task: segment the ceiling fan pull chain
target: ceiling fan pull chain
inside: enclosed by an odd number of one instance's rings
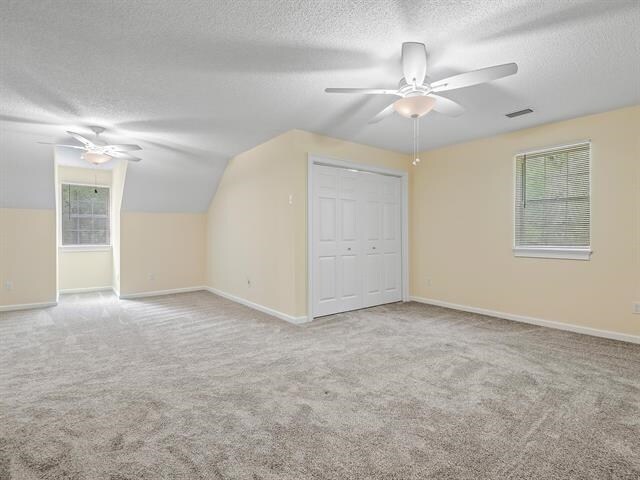
[[[416,152],[415,143],[415,137],[416,133],[415,124],[415,119],[414,117],[413,126],[413,131],[412,153],[412,165],[416,166],[415,157],[415,150]]]
[[[420,162],[419,153],[419,118],[421,118],[417,115],[413,117],[414,122],[413,123],[413,154],[412,165],[416,166]]]
[[[419,123],[420,117],[416,117],[416,145],[415,149],[416,149],[415,159],[416,163],[420,163],[419,152],[419,131],[420,133],[419,127]]]
[[[419,145],[419,116],[413,116],[414,123],[413,121],[413,156],[412,163],[415,167],[421,161],[418,157]]]

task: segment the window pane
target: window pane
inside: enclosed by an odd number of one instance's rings
[[[77,238],[76,231],[69,229],[70,230],[65,230],[62,235],[63,237],[62,242],[63,240],[63,245],[69,245],[74,244],[77,242]]]
[[[92,241],[91,243],[95,245],[106,244],[107,240],[106,231],[102,230],[101,231],[95,230],[92,233]]]
[[[109,215],[109,189],[104,187],[73,185],[63,184],[61,188],[61,236],[63,245],[108,245],[110,236],[109,228],[110,224]]]
[[[72,216],[67,213],[67,214],[63,213],[62,216],[62,226],[63,231],[67,230],[68,229],[73,230],[77,230],[78,228],[78,220],[77,216]]]
[[[549,199],[562,198],[566,198],[567,194],[567,180],[566,176],[548,176],[543,179],[545,187],[545,191],[544,198]]]
[[[515,246],[566,246],[575,247],[590,246],[590,180],[589,176],[590,144],[583,144],[578,146],[538,153],[531,156],[520,155],[516,159],[515,218]]]
[[[92,232],[90,231],[82,231],[82,229],[79,233],[79,244],[86,245],[92,245]]]
[[[93,220],[93,228],[96,230],[106,230],[108,226],[108,224],[106,216],[104,217],[95,217],[94,215]]]
[[[95,214],[102,215],[106,215],[107,213],[107,202],[103,200],[96,200],[93,204],[93,213]]]
[[[589,177],[588,173],[583,173],[574,175],[569,183],[568,189],[569,191],[569,196],[589,196]]]
[[[78,203],[78,213],[82,215],[85,214],[91,214],[92,212],[92,204],[91,200],[80,200]]]
[[[93,227],[93,218],[90,216],[81,216],[83,217],[79,217],[79,230],[82,231],[91,231]]]

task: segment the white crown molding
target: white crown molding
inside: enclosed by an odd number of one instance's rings
[[[13,311],[33,309],[46,308],[53,307],[58,304],[57,300],[52,302],[45,302],[25,304],[7,305],[0,305],[0,312],[4,312]]]
[[[474,313],[495,317],[518,322],[530,324],[587,335],[626,342],[640,344],[640,336],[636,335],[597,329],[566,323],[507,313],[491,310],[452,303],[438,300],[414,296],[410,296],[411,300],[421,303]]]
[[[307,316],[300,316],[296,317],[273,309],[250,301],[245,299],[211,287],[204,287],[207,291],[248,307],[270,315],[293,324],[301,324],[308,323]]]

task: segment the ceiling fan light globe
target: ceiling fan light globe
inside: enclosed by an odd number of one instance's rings
[[[97,165],[105,163],[111,160],[113,158],[108,155],[100,153],[86,152],[82,155],[82,159],[92,164]]]
[[[394,102],[393,107],[396,112],[405,117],[410,118],[418,118],[424,116],[432,110],[436,102],[434,98],[422,95],[418,95],[416,96],[405,97]]]

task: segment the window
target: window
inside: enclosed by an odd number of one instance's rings
[[[514,255],[519,256],[529,256],[553,258],[566,258],[588,260],[591,252],[590,245],[590,142],[516,155],[515,202],[515,238]]]
[[[109,187],[68,184],[61,184],[61,237],[63,246],[92,245],[110,245]]]

